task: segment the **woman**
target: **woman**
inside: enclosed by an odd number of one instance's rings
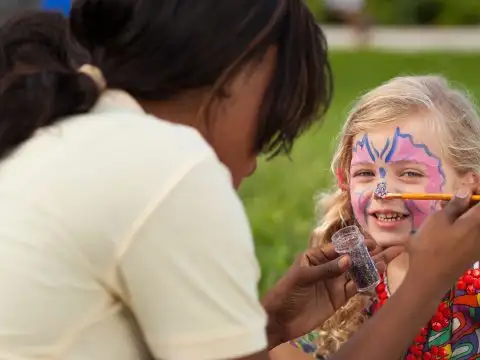
[[[318,109],[328,108],[331,84],[323,36],[307,9],[298,1],[177,1],[79,0],[73,6],[69,25],[74,36],[90,52],[94,66],[75,67],[51,40],[54,35],[42,37],[46,29],[26,25],[23,32],[0,30],[4,48],[0,94],[0,200],[0,285],[8,296],[0,297],[0,357],[125,359],[174,358],[220,359],[224,358],[267,359],[268,350],[317,326],[353,294],[342,273],[349,267],[349,258],[340,258],[328,247],[305,254],[260,304],[257,298],[258,267],[246,215],[233,189],[255,169],[258,152],[274,154],[289,150],[295,138],[314,121]],[[480,255],[475,242],[479,232],[479,207],[466,212],[469,190],[424,225],[409,249],[413,268],[428,262],[430,266],[421,279],[409,277],[371,323],[344,348],[338,359],[350,359],[355,352],[383,357],[364,339],[381,335],[382,322],[397,322],[404,332],[383,340],[390,353],[401,350],[416,332],[420,320],[429,316],[429,302],[414,307],[407,294],[417,287],[433,303],[458,268]],[[461,240],[468,252],[453,255],[447,249]],[[298,309],[320,310],[314,317]],[[394,309],[414,317],[409,322]],[[438,268],[453,270],[436,275]],[[21,39],[8,40],[19,34]]]

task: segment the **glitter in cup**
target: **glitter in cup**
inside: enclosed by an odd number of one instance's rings
[[[342,254],[347,254],[350,256],[352,263],[351,268],[348,270],[351,278],[355,283],[359,292],[372,292],[380,282],[380,277],[373,261],[364,242],[364,238],[357,226],[353,225],[341,229],[332,236],[332,243],[337,253]]]

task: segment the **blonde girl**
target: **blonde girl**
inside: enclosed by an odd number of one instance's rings
[[[394,78],[362,96],[351,111],[343,128],[332,163],[332,170],[338,181],[338,189],[321,197],[318,208],[324,213],[311,245],[327,243],[335,231],[347,225],[356,224],[380,245],[386,247],[404,243],[410,234],[416,231],[428,215],[437,210],[441,204],[435,201],[381,200],[373,196],[377,188],[392,192],[436,192],[453,193],[460,185],[474,182],[480,170],[480,120],[475,107],[464,92],[454,88],[442,76],[409,76]],[[410,348],[406,350],[404,359],[480,359],[480,294],[480,272],[473,265],[447,293],[431,320],[419,332]],[[353,298],[318,330],[317,337],[311,334],[294,343],[320,358],[333,353],[358,330],[362,323],[387,301],[389,297],[400,285],[408,268],[408,256],[404,253],[389,264],[375,295],[369,299],[359,296]]]

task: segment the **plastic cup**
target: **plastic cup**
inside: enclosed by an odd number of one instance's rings
[[[350,256],[352,263],[351,267],[348,271],[351,278],[356,285],[359,292],[372,292],[380,282],[380,278],[374,262],[368,251],[367,247],[364,243],[364,237],[356,225],[351,225],[343,228],[337,231],[331,238],[332,243],[337,253],[342,254],[347,254]]]

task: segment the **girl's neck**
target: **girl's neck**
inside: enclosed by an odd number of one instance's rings
[[[388,281],[388,289],[392,294],[396,291],[403,281],[407,272],[409,264],[409,259],[407,253],[403,253],[394,259],[389,263],[387,267],[386,274]]]

